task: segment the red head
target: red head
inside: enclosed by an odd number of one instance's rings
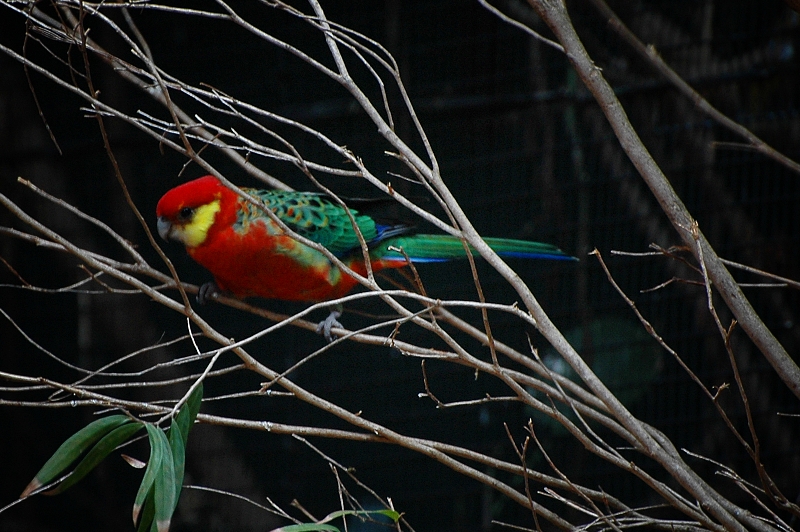
[[[158,218],[158,232],[162,238],[176,240],[191,248],[203,244],[216,223],[234,213],[238,197],[234,192],[223,186],[216,177],[208,175],[183,184],[170,190],[159,200],[156,210]]]

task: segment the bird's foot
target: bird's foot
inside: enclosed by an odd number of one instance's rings
[[[222,294],[222,291],[214,281],[203,283],[203,285],[200,288],[197,295],[197,301],[199,305],[204,305],[210,300],[215,299],[218,295]]]
[[[330,314],[321,322],[317,326],[316,332],[322,334],[328,343],[333,341],[335,337],[330,330],[334,327],[343,328],[343,325],[337,320],[342,314],[342,307],[340,304],[330,308]]]

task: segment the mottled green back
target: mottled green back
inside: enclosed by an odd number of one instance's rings
[[[307,192],[243,189],[252,195],[261,199],[276,216],[297,233],[324,246],[336,255],[343,255],[350,251],[359,247],[359,240],[346,209],[324,194]],[[370,216],[359,214],[355,209],[349,209],[366,242],[370,242],[380,238],[383,229]],[[243,228],[254,221],[268,218],[265,213],[250,203],[242,201],[243,207],[240,211],[237,225]]]

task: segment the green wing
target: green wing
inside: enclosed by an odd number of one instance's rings
[[[293,230],[306,238],[324,246],[336,255],[343,255],[350,251],[359,247],[359,240],[346,209],[324,194],[306,192],[245,189],[249,193],[261,199],[270,210],[282,221]],[[370,243],[380,238],[383,230],[370,216],[359,214],[357,210],[349,209],[366,242]],[[240,215],[239,224],[245,225],[257,218],[264,218],[265,214],[250,204],[245,202]]]

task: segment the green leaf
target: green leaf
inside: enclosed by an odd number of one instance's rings
[[[83,459],[76,467],[72,474],[54,489],[49,493],[54,494],[61,493],[79,481],[120,445],[126,441],[138,431],[142,428],[143,424],[139,422],[132,422],[119,426],[101,438],[99,442],[89,451]]]
[[[201,381],[199,386],[194,390],[173,420],[173,426],[178,425],[185,446],[191,428],[193,425],[200,408],[203,395],[203,385]]]
[[[159,427],[147,424],[148,435],[151,447],[151,456],[148,467],[139,489],[133,511],[134,524],[143,503],[147,504],[148,496],[153,498],[153,512],[149,519],[154,530],[163,531],[168,529],[180,494],[184,475],[186,444],[190,430],[193,425],[202,401],[203,389],[202,383],[191,394],[172,422],[168,436]],[[144,516],[140,529],[144,522]]]
[[[331,513],[321,520],[320,523],[326,523],[340,517],[344,517],[350,515],[356,516],[383,515],[390,518],[395,522],[399,520],[401,515],[400,513],[390,509],[383,509],[379,510],[367,510],[363,511],[347,510],[342,510]]]
[[[185,469],[185,443],[180,434],[180,431],[176,429],[173,423],[169,433],[169,443],[173,460],[175,483],[175,493],[174,500],[176,506],[181,492]]]
[[[154,523],[153,519],[154,515],[154,489],[152,485],[149,490],[148,490],[142,510],[137,532],[148,532]]]
[[[154,484],[155,520],[159,532],[168,531],[175,505],[176,482],[172,451],[166,435],[161,429],[148,423],[147,428],[151,446],[158,446],[161,457],[161,466],[156,474]]]
[[[66,440],[43,466],[22,493],[20,498],[24,498],[40,487],[50,482],[61,474],[88,448],[111,431],[120,426],[131,421],[130,417],[123,415],[112,415],[94,421]]]
[[[371,512],[367,513],[375,513],[386,516],[396,523],[398,522],[402,514],[394,510],[388,509],[381,509],[383,510],[378,510]]]
[[[160,469],[162,464],[162,455],[160,445],[154,445],[150,437],[150,454],[145,472],[143,476],[142,481],[136,495],[132,514],[134,526],[136,526],[139,514],[148,496],[152,496],[151,494],[156,475]],[[148,434],[150,430],[150,426],[148,424]]]
[[[325,532],[340,532],[337,527],[330,525],[318,523],[305,523],[303,524],[290,525],[273,530],[272,532],[316,532],[320,531]]]
[[[272,532],[315,532],[319,531],[328,532],[339,532],[338,528],[334,526],[325,524],[337,518],[343,518],[350,515],[355,516],[382,515],[388,517],[395,523],[400,519],[401,515],[399,512],[389,509],[376,510],[361,511],[349,510],[337,511],[328,515],[317,523],[307,523],[291,525],[272,530]]]
[[[203,382],[194,390],[173,420],[169,432],[169,441],[172,451],[175,474],[175,504],[177,504],[182,488],[185,470],[185,451],[189,432],[193,425],[201,404],[203,392]]]

